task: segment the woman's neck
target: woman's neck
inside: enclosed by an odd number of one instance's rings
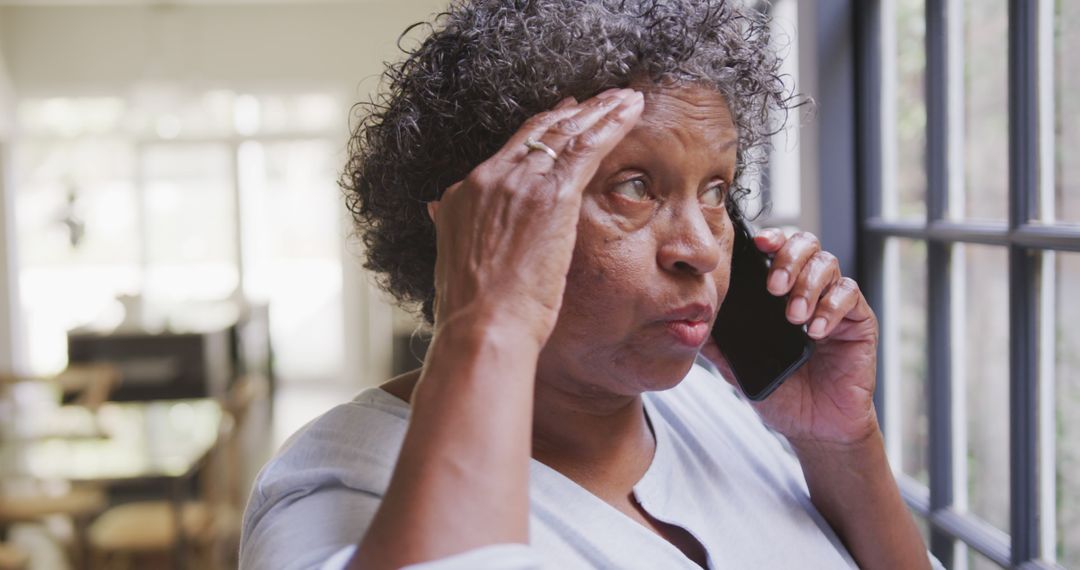
[[[533,415],[532,457],[558,471],[602,498],[613,500],[625,497],[651,464],[655,446],[655,439],[645,416],[643,400],[640,395],[628,396],[569,389],[561,386],[581,387],[586,383],[560,383],[537,377]],[[382,385],[382,389],[408,403],[421,373],[418,369],[397,377]]]
[[[534,458],[572,479],[595,494],[625,497],[651,464],[656,442],[646,418],[641,396],[587,393],[567,389],[538,377],[535,393],[532,454]],[[570,386],[584,386],[571,382]]]

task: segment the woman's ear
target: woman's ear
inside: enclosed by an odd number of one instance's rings
[[[427,203],[427,210],[430,218],[433,224],[435,223],[437,211],[440,205],[438,201],[432,201]]]

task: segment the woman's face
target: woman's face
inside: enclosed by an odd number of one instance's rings
[[[559,319],[539,361],[539,381],[559,383],[558,389],[590,395],[632,395],[671,387],[684,377],[707,336],[728,286],[733,227],[724,204],[736,167],[737,132],[723,96],[705,87],[683,87],[668,89],[646,89],[645,107],[640,122],[605,159],[585,191],[575,248]]]

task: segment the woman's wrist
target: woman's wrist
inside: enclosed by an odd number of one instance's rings
[[[862,438],[841,442],[803,440],[791,443],[800,462],[813,504],[834,529],[861,567],[906,568],[929,568],[924,544],[901,497],[888,461],[883,436],[875,423]]]
[[[502,346],[504,350],[525,351],[534,351],[538,354],[550,333],[550,327],[540,322],[544,319],[530,317],[521,310],[512,310],[503,306],[507,303],[483,302],[474,302],[464,307],[451,311],[447,311],[436,320],[434,343],[440,336],[449,339],[452,344],[471,344],[478,347],[487,346]]]
[[[424,370],[414,392],[414,406],[427,399],[442,400],[450,392],[473,389],[495,394],[510,390],[531,394],[538,358],[542,346],[532,333],[514,325],[512,321],[499,319],[496,312],[478,307],[457,312],[451,317],[438,322],[424,362]]]
[[[856,458],[865,457],[867,452],[874,451],[879,448],[884,450],[884,443],[876,413],[872,413],[870,417],[861,425],[851,429],[841,437],[835,437],[830,439],[810,437],[788,437],[788,441],[801,462],[818,459],[833,461],[847,457]]]

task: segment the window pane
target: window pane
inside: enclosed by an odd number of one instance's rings
[[[1080,1],[1057,1],[1054,21],[1055,37],[1054,43],[1056,98],[1055,184],[1055,219],[1080,223],[1080,162],[1075,159],[1075,150],[1080,147],[1080,98],[1075,97],[1080,90],[1080,73],[1077,73],[1076,55],[1080,50]]]
[[[957,468],[967,471],[967,509],[1007,533],[1009,526],[1009,448],[1008,267],[1007,249],[1000,247],[973,245],[956,245],[954,251],[954,262],[960,270],[957,289],[952,301],[960,311],[954,332],[954,342],[959,351],[954,357],[956,369],[955,381],[960,383],[966,419],[962,424],[966,431],[966,446],[959,448],[966,451],[966,461]]]
[[[239,96],[236,112],[236,128],[243,134],[251,134],[257,132],[270,133],[293,132],[335,132],[343,122],[344,114],[337,98],[331,95],[320,93],[282,96]]]
[[[26,98],[19,103],[16,113],[21,133],[25,136],[39,135],[69,137],[83,135],[105,135],[114,134],[118,129],[126,109],[124,99],[109,97],[64,98]]]
[[[885,141],[886,156],[885,165],[885,194],[883,202],[883,217],[924,218],[926,213],[926,118],[925,95],[925,0],[887,0],[883,5],[883,28],[887,29],[885,40],[893,45],[885,45],[883,73],[890,74],[885,79],[885,96],[890,99],[883,103],[883,120],[892,123],[884,126],[884,133],[893,140]]]
[[[963,84],[964,150],[965,176],[963,208],[958,210],[964,218],[1002,220],[1007,218],[1008,158],[1007,61],[1007,2],[1003,0],[964,0]]]
[[[232,161],[227,146],[223,144],[168,143],[147,146],[142,156],[146,198],[146,229],[149,266],[145,293],[151,326],[161,325],[160,318],[184,317],[180,306],[189,302],[224,300],[234,292],[237,286],[236,250]]]
[[[66,331],[81,326],[108,330],[123,319],[123,311],[115,299],[117,295],[138,292],[138,262],[137,214],[133,176],[134,153],[131,145],[122,140],[88,138],[74,141],[25,142],[13,147],[13,170],[17,216],[16,241],[18,250],[21,305],[27,330],[30,370],[44,374],[62,369],[67,363]]]
[[[899,465],[904,473],[924,484],[929,484],[928,469],[927,352],[927,321],[926,279],[927,257],[925,242],[905,239],[890,239],[886,247],[887,273],[885,281],[888,288],[885,329],[887,394],[898,396],[899,404],[890,402],[889,412],[899,414],[897,421],[890,420],[889,428],[899,430]]]
[[[919,532],[925,545],[929,546],[931,537],[930,536],[930,527],[928,521],[922,516],[911,510],[911,513]]]
[[[968,555],[967,556],[968,562],[967,566],[968,570],[1000,570],[1004,568],[976,551],[972,548],[968,547],[967,550]]]
[[[1080,330],[1076,325],[1080,320],[1080,302],[1075,293],[1080,290],[1080,253],[1055,253],[1056,262],[1054,346],[1055,350],[1054,364],[1056,413],[1056,497],[1058,562],[1068,568],[1080,568],[1080,479],[1077,475],[1080,471]]]
[[[785,115],[776,116],[776,121],[785,120],[783,129],[775,134],[771,140],[772,146],[762,185],[770,208],[766,211],[767,219],[761,220],[760,225],[772,225],[795,224],[799,218],[801,206],[799,140],[801,119],[807,110],[799,108]],[[799,63],[797,33],[798,5],[796,0],[779,0],[772,3],[770,26],[773,44],[783,57],[780,72],[786,87],[794,93],[799,92],[798,75]],[[750,212],[757,211],[751,207]]]
[[[275,355],[275,371],[285,382],[310,380],[341,382],[344,360],[342,279],[340,249],[342,230],[339,188],[335,184],[335,172],[341,162],[335,151],[338,145],[324,140],[296,141],[264,143],[249,141],[240,146],[238,160],[241,188],[244,241],[244,288],[248,298],[269,303],[271,336]]]

